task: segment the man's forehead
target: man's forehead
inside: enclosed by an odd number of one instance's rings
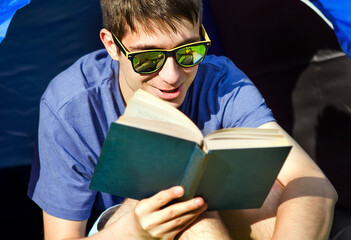
[[[177,24],[175,29],[171,28],[168,24],[165,24],[161,27],[156,25],[152,26],[144,24],[136,24],[134,32],[129,28],[122,39],[123,43],[129,45],[129,51],[134,51],[146,49],[150,48],[158,48],[160,47],[165,48],[167,47],[162,45],[172,44],[175,45],[189,43],[194,41],[198,41],[200,37],[199,32],[199,25],[194,25],[189,22],[185,22]]]
[[[170,35],[179,34],[185,37],[190,32],[194,31],[194,34],[197,34],[199,29],[199,25],[198,23],[194,25],[194,24],[186,20],[180,20],[172,22],[172,25],[168,24],[161,19],[157,21],[155,20],[145,20],[144,22],[140,22],[138,21],[134,23],[133,30],[130,26],[126,25],[125,34],[125,35],[130,34],[142,35],[155,36]]]

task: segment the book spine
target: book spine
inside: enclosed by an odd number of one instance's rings
[[[198,147],[200,146],[196,146],[190,158],[181,178],[179,182],[179,185],[183,187],[185,189],[185,193],[183,197],[178,200],[182,201],[187,200],[193,198],[203,175],[207,166],[208,158],[205,153]]]

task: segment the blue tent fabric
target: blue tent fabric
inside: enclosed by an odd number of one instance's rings
[[[30,3],[30,0],[2,0],[0,3],[0,44],[5,37],[10,23],[16,11],[21,8]]]
[[[99,37],[99,32],[102,26],[102,18],[99,0],[50,0],[31,0],[30,4],[22,9],[12,20],[5,39],[0,45],[0,169],[5,168],[30,165],[35,147],[39,112],[39,99],[51,79],[70,65],[82,55],[103,47]],[[214,42],[210,49],[210,53],[221,54],[220,42],[216,38],[216,27],[211,19],[210,9],[204,4],[204,20],[207,31]]]
[[[103,47],[99,37],[99,32],[102,26],[102,18],[99,0],[31,0],[30,4],[19,11],[12,20],[5,38],[0,45],[0,169],[5,168],[30,165],[35,147],[39,114],[39,100],[47,85],[52,78],[69,66],[80,57],[87,53]]]
[[[330,20],[334,28],[335,33],[338,39],[341,49],[347,54],[350,59],[351,57],[351,0],[337,0],[339,1],[331,0],[312,0],[311,2]]]

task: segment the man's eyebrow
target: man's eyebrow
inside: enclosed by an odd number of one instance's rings
[[[131,52],[146,50],[159,49],[165,49],[161,47],[156,45],[150,44],[137,44],[135,45],[129,46],[128,49]],[[179,46],[194,42],[199,41],[200,41],[200,37],[196,37],[198,36],[194,37],[191,38],[187,39],[186,39],[178,44],[177,46],[174,46],[174,48]]]

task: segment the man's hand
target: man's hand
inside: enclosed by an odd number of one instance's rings
[[[207,205],[202,198],[197,197],[187,201],[170,204],[172,200],[182,197],[184,194],[184,188],[177,186],[162,191],[149,198],[139,201],[131,199],[127,199],[112,216],[107,222],[102,230],[90,237],[84,238],[87,221],[73,221],[61,219],[50,215],[44,212],[44,216],[45,240],[55,240],[102,239],[106,240],[111,239],[129,239],[133,240],[140,239],[173,239],[184,230],[197,220],[200,215],[207,209]]]
[[[161,191],[150,198],[139,201],[133,200],[127,200],[115,214],[107,223],[104,230],[107,231],[113,231],[116,237],[121,237],[122,233],[126,233],[129,239],[172,239],[191,224],[207,209],[207,205],[202,198],[197,197],[187,201],[167,205],[173,200],[182,197],[184,194],[184,189],[180,186]]]

